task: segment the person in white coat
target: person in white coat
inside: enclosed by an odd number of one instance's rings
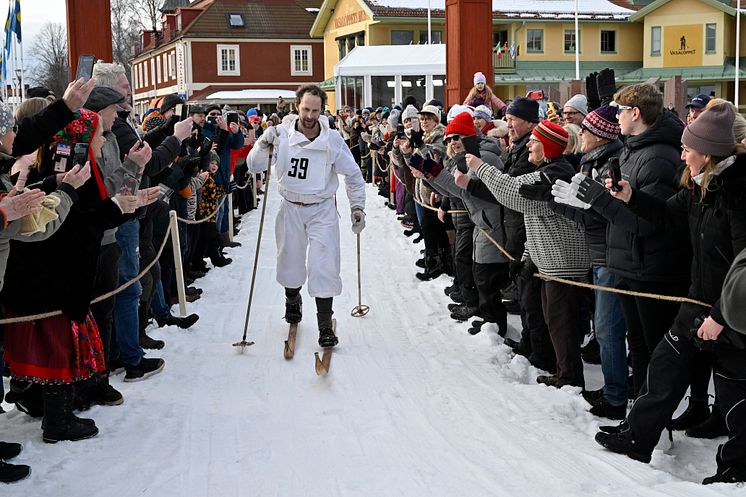
[[[332,329],[333,297],[341,294],[339,225],[335,194],[339,186],[338,174],[345,175],[345,185],[351,209],[352,231],[358,235],[365,227],[365,183],[359,167],[340,134],[329,128],[327,119],[319,119],[327,101],[326,93],[316,85],[306,85],[297,90],[295,103],[298,113],[286,116],[281,125],[267,128],[249,154],[247,162],[251,171],[256,173],[266,169],[268,148],[273,145],[275,170],[279,185],[279,193],[283,199],[276,221],[277,265],[277,281],[285,288],[286,300],[285,320],[290,323],[299,323],[302,317],[300,289],[308,279],[308,293],[316,300],[320,347],[331,347],[339,342]]]

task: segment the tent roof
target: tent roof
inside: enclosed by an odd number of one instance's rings
[[[285,99],[295,99],[295,92],[291,90],[281,89],[244,89],[242,90],[226,90],[220,91],[207,95],[203,100],[222,100],[239,101],[248,103],[275,102],[280,96]]]
[[[406,75],[430,75],[445,74],[446,66],[445,44],[437,44],[433,45],[411,45],[357,46],[334,67],[335,76],[360,76],[364,75],[381,76]]]

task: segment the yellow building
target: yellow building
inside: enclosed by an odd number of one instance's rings
[[[534,89],[554,90],[560,81],[575,79],[575,61],[574,0],[559,0],[540,3],[529,0],[493,0],[493,59],[495,70],[495,93],[502,98],[512,98]],[[395,45],[426,44],[428,40],[428,0],[324,0],[310,33],[312,37],[324,37],[325,88],[333,93],[336,89],[333,69],[354,47],[362,45]],[[618,5],[625,4],[634,7],[632,2],[597,0],[581,0],[579,12],[580,70],[582,75],[607,67],[613,67],[621,74],[642,67],[642,26],[626,21],[636,10]],[[434,44],[443,43],[445,39],[445,21],[444,0],[431,0],[430,40]],[[341,86],[346,95],[341,103],[358,106],[365,91],[362,78],[345,78]],[[373,101],[374,106],[387,104]],[[347,95],[355,96],[350,102]]]
[[[629,22],[643,26],[644,37],[642,50],[643,68],[626,74],[619,78],[622,82],[637,82],[655,78],[667,79],[679,74],[686,83],[689,96],[700,94],[712,94],[733,101],[735,96],[736,18],[736,9],[721,1],[715,0],[656,0],[629,17]],[[739,103],[743,103],[746,96],[743,86],[740,85]],[[744,54],[746,43],[742,35],[740,42],[740,54]],[[746,76],[746,72],[741,70],[741,80]]]
[[[614,68],[619,82],[636,82],[659,76],[663,80],[678,73],[687,82],[690,96],[699,93],[712,93],[732,99],[735,55],[735,11],[726,0],[578,0],[580,77],[607,67]],[[495,93],[504,99],[526,94],[530,90],[541,89],[556,100],[559,83],[575,79],[575,1],[493,0],[493,63],[495,75]],[[357,106],[365,100],[375,106],[388,104],[371,100],[371,90],[363,76],[335,81],[335,66],[358,45],[395,45],[426,44],[428,39],[428,4],[431,5],[431,39],[434,44],[445,42],[445,0],[325,0],[311,30],[311,37],[324,37],[324,86],[330,91],[344,92],[339,103]],[[397,88],[397,95],[406,93],[406,88]]]

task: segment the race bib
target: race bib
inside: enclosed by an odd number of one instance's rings
[[[318,194],[324,191],[330,171],[331,165],[328,159],[328,154],[326,150],[310,149],[297,146],[285,146],[281,152],[285,152],[281,158],[282,166],[277,170],[280,175],[279,181],[286,190],[301,194]]]

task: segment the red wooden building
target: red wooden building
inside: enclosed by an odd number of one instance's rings
[[[131,60],[133,97],[136,112],[142,115],[152,100],[175,93],[192,102],[213,101],[235,105],[274,104],[279,96],[289,96],[300,84],[323,81],[323,40],[309,37],[309,32],[323,0],[197,0],[190,3],[186,0],[167,0],[163,5],[161,31],[142,31],[140,44]]]

